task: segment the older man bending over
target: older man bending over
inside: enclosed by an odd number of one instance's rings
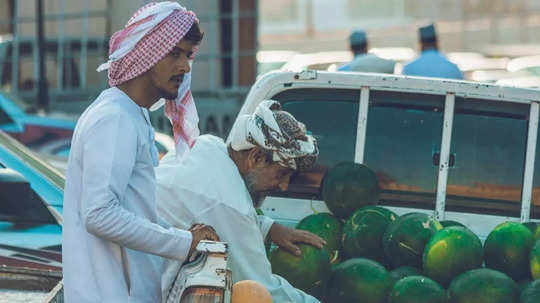
[[[208,135],[199,137],[189,155],[180,163],[172,153],[164,157],[156,171],[158,187],[157,191],[158,213],[167,221],[178,228],[188,228],[195,223],[203,223],[213,226],[222,241],[228,242],[230,250],[229,264],[234,282],[247,279],[255,280],[263,284],[270,291],[274,302],[319,302],[317,299],[293,287],[284,278],[272,274],[271,266],[265,254],[264,240],[268,234],[277,245],[296,254],[302,253],[294,243],[303,242],[320,248],[325,244],[324,240],[308,232],[285,227],[264,216],[257,216],[255,209],[269,193],[287,189],[292,174],[296,171],[304,169],[314,164],[318,154],[316,142],[312,137],[306,134],[305,126],[287,112],[281,110],[280,103],[268,99],[260,104],[253,115],[245,115],[238,120],[231,132],[231,143],[227,146],[222,139]],[[166,294],[180,267],[177,261],[168,261],[163,281],[163,290]]]

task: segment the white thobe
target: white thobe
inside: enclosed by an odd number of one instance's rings
[[[229,243],[229,253],[228,264],[232,272],[233,282],[248,279],[258,281],[268,289],[275,302],[319,302],[317,299],[293,287],[282,277],[272,274],[271,267],[266,255],[264,241],[274,221],[270,218],[257,215],[250,195],[236,165],[229,157],[226,146],[222,139],[207,134],[198,138],[188,157],[179,162],[173,153],[166,154],[156,169],[158,212],[160,216],[173,226],[184,229],[195,223],[201,223],[213,226],[221,240]],[[163,278],[163,290],[165,295],[178,272],[180,263],[167,261]]]
[[[68,165],[64,196],[63,237],[63,263],[65,299],[67,303],[98,302],[102,303],[143,302],[161,302],[161,257],[184,261],[189,251],[192,237],[189,231],[159,226],[155,198],[155,183],[154,164],[158,163],[154,153],[153,130],[149,122],[148,110],[140,107],[118,88],[113,87],[102,92],[80,117],[73,136]]]

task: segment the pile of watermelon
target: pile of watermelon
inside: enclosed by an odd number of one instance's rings
[[[380,190],[374,172],[363,164],[343,163],[330,170],[323,181],[322,196],[332,213],[320,213],[307,216],[298,223],[297,228],[310,231],[324,238],[328,244],[322,250],[301,244],[302,255],[294,256],[278,248],[273,249],[269,255],[273,272],[284,277],[293,285],[325,302],[406,303],[437,303],[441,302],[460,303],[525,303],[540,302],[540,223],[526,223],[506,222],[499,225],[489,234],[484,243],[467,227],[456,221],[438,221],[425,213],[413,212],[399,216],[390,210],[377,205]]]

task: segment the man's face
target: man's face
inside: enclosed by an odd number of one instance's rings
[[[153,85],[158,91],[160,97],[167,99],[175,99],[178,94],[178,89],[184,78],[184,75],[190,71],[189,59],[192,55],[195,44],[188,40],[182,39],[173,49],[173,50],[157,63],[149,72],[151,81]]]
[[[246,175],[246,184],[256,207],[262,203],[266,196],[273,192],[287,191],[290,179],[294,172],[292,169],[282,166],[275,162],[260,160],[254,165]]]

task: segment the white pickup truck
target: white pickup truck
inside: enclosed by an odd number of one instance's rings
[[[483,240],[496,225],[507,220],[526,222],[540,219],[540,161],[536,161],[540,90],[515,88],[461,81],[421,78],[379,74],[305,71],[299,73],[279,72],[266,74],[254,84],[239,114],[251,114],[262,100],[271,99],[279,101],[283,107],[306,125],[319,142],[320,155],[317,167],[294,178],[287,192],[266,199],[262,207],[263,213],[290,227],[307,215],[328,210],[321,198],[321,182],[326,170],[343,161],[353,161],[365,164],[376,172],[382,190],[380,205],[387,206],[398,214],[415,211],[432,214],[440,220],[456,220],[466,225]]]
[[[254,84],[239,114],[251,114],[262,100],[271,99],[279,101],[284,109],[306,124],[307,128],[318,140],[320,156],[316,167],[293,178],[287,191],[267,198],[261,207],[265,214],[288,226],[293,226],[304,217],[315,212],[330,212],[321,198],[321,183],[326,171],[342,161],[353,161],[365,164],[376,172],[381,188],[380,205],[388,207],[399,214],[416,211],[434,215],[440,220],[456,220],[466,225],[483,240],[494,227],[504,221],[527,221],[540,219],[540,161],[536,161],[540,95],[540,90],[515,88],[461,81],[407,77],[391,75],[335,72],[320,72],[307,70],[299,73],[287,72],[274,72],[264,75]],[[229,303],[230,282],[222,278],[216,278],[224,291],[211,302]],[[182,295],[184,286],[179,286],[180,302],[198,302]],[[61,291],[57,296],[51,295],[50,302],[61,302]],[[189,277],[178,285],[206,286],[193,284]],[[209,278],[202,269],[199,277]],[[209,288],[216,288],[218,284],[208,283]]]

